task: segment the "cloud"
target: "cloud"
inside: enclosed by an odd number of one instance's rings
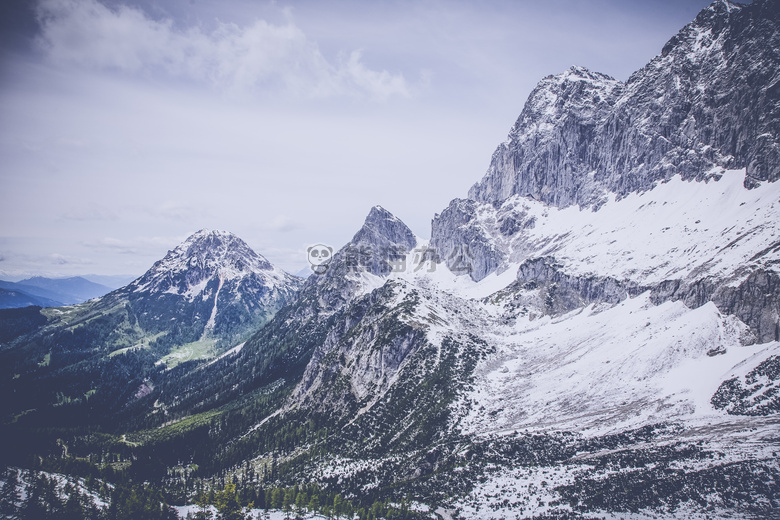
[[[51,263],[58,265],[89,265],[95,263],[88,259],[81,258],[70,256],[63,255],[58,253],[54,253],[49,256]]]
[[[95,0],[42,0],[37,6],[37,17],[42,30],[37,40],[51,61],[66,66],[77,66],[88,69],[113,70],[136,75],[162,74],[209,84],[226,91],[273,92],[279,91],[307,97],[358,96],[383,101],[392,96],[408,97],[412,91],[402,75],[370,69],[363,63],[361,52],[355,51],[332,64],[323,55],[316,44],[291,22],[279,25],[259,19],[246,26],[220,22],[212,32],[205,32],[200,27],[178,28],[168,19],[159,21],[151,19],[138,9],[126,5],[111,9]]]

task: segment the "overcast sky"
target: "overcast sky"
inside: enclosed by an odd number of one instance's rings
[[[407,223],[418,236],[428,238],[431,218],[483,176],[495,147],[504,140],[536,82],[576,64],[624,80],[658,53],[665,42],[710,2],[703,0],[404,1],[120,0],[2,0],[0,20],[0,278],[13,279],[29,275],[140,274],[192,232],[202,228],[223,229],[237,234],[272,262],[293,273],[307,266],[305,247],[320,242],[340,247],[358,230],[372,205],[380,204]]]

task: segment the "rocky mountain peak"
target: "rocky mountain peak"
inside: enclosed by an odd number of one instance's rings
[[[362,227],[354,236],[351,242],[352,245],[364,245],[379,248],[384,248],[392,246],[396,246],[408,251],[415,247],[417,240],[413,232],[399,219],[382,207],[377,205],[372,208],[366,218]]]
[[[531,198],[560,207],[574,205],[600,207],[611,193],[621,197],[633,192],[642,192],[679,174],[684,180],[707,180],[727,169],[747,169],[746,187],[751,188],[761,182],[780,180],[780,95],[776,73],[780,66],[780,2],[763,0],[747,5],[718,0],[700,13],[664,46],[660,54],[623,84],[608,76],[577,67],[543,79],[530,95],[507,140],[497,147],[485,176],[469,192],[469,199],[493,204],[500,203],[514,195]]]
[[[211,266],[219,268],[233,268],[242,271],[272,270],[273,266],[263,257],[254,251],[241,239],[235,235],[226,231],[202,229],[189,237],[186,241],[174,250],[175,253],[180,251],[179,255],[188,258],[190,266]]]
[[[276,272],[274,266],[266,259],[254,251],[241,239],[235,235],[226,231],[203,229],[192,235],[157,262],[140,278],[133,283],[135,291],[190,293],[204,282],[216,276],[224,280],[242,278],[252,274],[266,274],[271,275]]]
[[[308,277],[303,292],[316,291],[323,307],[330,310],[339,308],[357,294],[361,294],[365,288],[363,274],[385,277],[393,271],[395,263],[401,261],[417,244],[417,239],[412,231],[398,218],[381,206],[374,206],[369,212],[360,230],[353,236],[352,240],[334,254],[328,268],[319,275]]]
[[[595,72],[580,66],[573,66],[562,73],[549,76],[540,81],[531,93],[521,114],[509,134],[509,141],[526,140],[533,132],[537,136],[549,138],[553,137],[556,123],[562,118],[576,118],[585,124],[607,109],[611,108],[613,100],[612,92],[622,84],[608,75]]]

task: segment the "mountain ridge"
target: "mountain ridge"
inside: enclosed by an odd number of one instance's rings
[[[126,315],[161,337],[120,349],[88,377],[52,391],[52,418],[84,410],[71,403],[92,390],[85,380],[121,379],[126,389],[111,396],[117,427],[106,420],[107,441],[79,433],[48,438],[61,462],[62,445],[80,455],[126,464],[131,477],[158,485],[182,501],[205,500],[204,488],[220,489],[227,481],[275,507],[296,503],[301,490],[320,489],[335,509],[309,501],[310,508],[339,516],[336,497],[359,504],[358,517],[501,519],[685,518],[690,520],[777,517],[780,484],[780,395],[780,181],[775,178],[780,162],[774,154],[777,70],[778,4],[762,0],[746,6],[718,0],[680,31],[649,64],[623,83],[578,66],[542,80],[491,161],[490,169],[466,199],[456,199],[433,218],[430,242],[418,239],[404,223],[376,205],[350,241],[336,252],[320,243],[309,249],[314,271],[272,317],[244,336],[221,328],[215,313],[231,308],[229,274],[253,262],[237,254],[221,272],[216,261],[232,238],[210,232],[168,255],[126,289],[112,293],[90,319],[115,332],[111,317]],[[62,359],[56,349],[36,351],[24,370],[15,370],[0,381],[13,390],[13,433],[48,417],[19,412],[35,408],[33,373],[45,374]],[[169,368],[154,363],[175,344],[202,344],[208,330],[228,333],[223,353],[207,362],[194,359]],[[13,314],[21,325],[41,319],[26,310]]]
[[[34,297],[41,298],[40,302],[47,303],[42,306],[58,306],[75,304],[99,297],[111,292],[111,288],[88,280],[82,277],[51,278],[36,276],[15,282],[0,281],[0,288],[22,292]]]
[[[622,83],[580,67],[544,79],[534,90],[505,143],[500,144],[483,179],[469,190],[469,199],[497,204],[514,194],[529,196],[560,207],[571,205],[598,206],[609,192],[623,197],[629,192],[646,190],[678,173],[685,179],[704,179],[725,169],[747,168],[746,186],[780,177],[779,99],[775,75],[780,59],[772,50],[780,45],[779,12],[776,2],[761,0],[745,6],[729,2],[717,2],[705,9],[666,44],[661,53]],[[576,95],[586,82],[593,87],[589,102],[577,111],[556,112],[557,102]],[[560,116],[539,128],[526,128],[523,123],[540,113]],[[578,81],[566,82],[576,73]],[[564,148],[555,147],[564,139]]]

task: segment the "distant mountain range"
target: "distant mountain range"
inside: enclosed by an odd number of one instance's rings
[[[0,308],[6,308],[23,307],[29,305],[35,305],[43,307],[51,307],[75,304],[105,295],[113,290],[111,287],[90,281],[82,277],[56,278],[48,278],[38,276],[15,282],[4,281],[0,280]]]

